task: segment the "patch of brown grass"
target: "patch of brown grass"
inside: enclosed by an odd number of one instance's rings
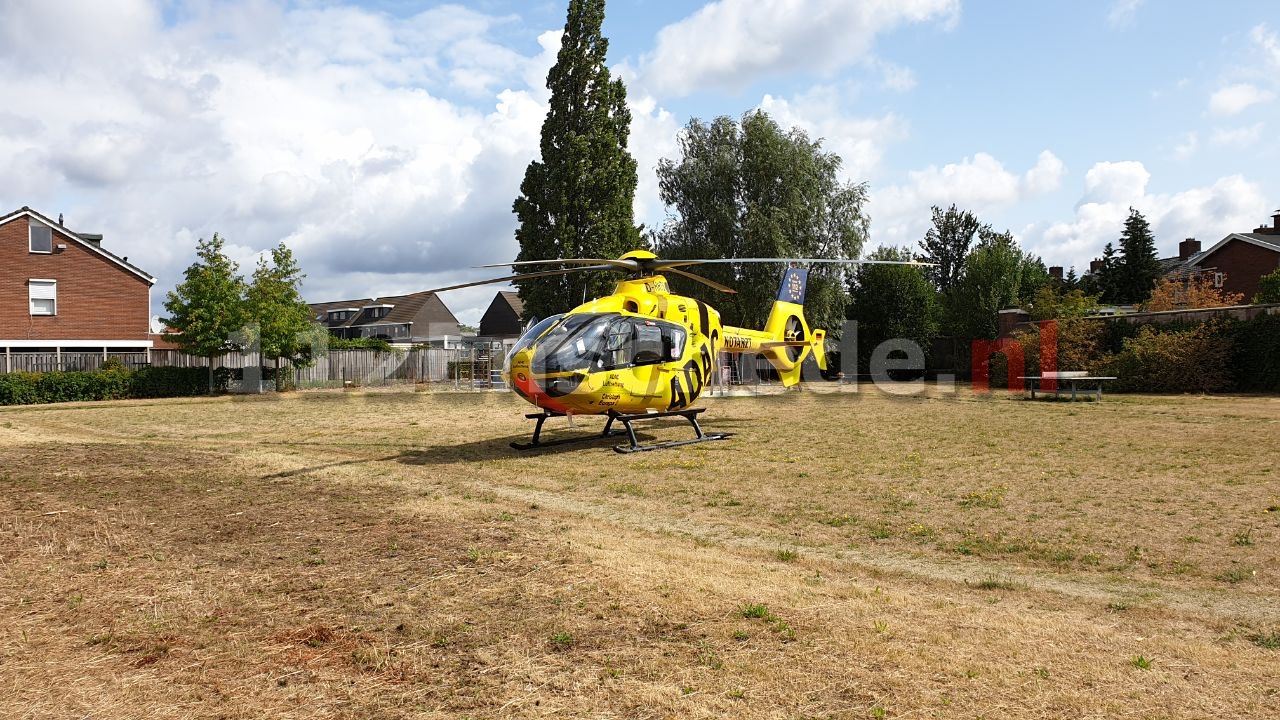
[[[518,401],[496,395],[316,393],[267,398],[115,403],[0,409],[0,717],[581,717],[1168,716],[1259,716],[1274,706],[1280,683],[1272,639],[1277,631],[1280,513],[1274,437],[1280,403],[1270,398],[1113,398],[1099,404],[1025,403],[1006,396],[894,399],[865,391],[708,400],[707,428],[737,433],[732,440],[653,453],[617,456],[602,442],[559,452],[515,453],[505,443],[526,433]],[[687,430],[673,423],[644,430],[652,438],[679,437]],[[599,419],[577,418],[575,431],[599,431]]]

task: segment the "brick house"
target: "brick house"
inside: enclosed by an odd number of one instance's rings
[[[326,327],[333,336],[346,339],[373,338],[384,339],[394,346],[403,348],[425,344],[452,347],[461,341],[461,331],[456,317],[434,293],[425,291],[405,295],[309,304],[317,322]]]
[[[1201,250],[1201,243],[1191,237],[1179,243],[1179,256],[1160,260],[1167,277],[1177,279],[1197,275],[1212,277],[1215,285],[1227,292],[1244,294],[1245,302],[1251,301],[1258,291],[1260,278],[1280,268],[1280,210],[1276,210],[1271,227],[1263,226],[1246,233],[1232,233],[1206,250]]]
[[[149,331],[150,291],[157,279],[102,247],[102,235],[74,232],[64,227],[60,218],[56,222],[25,206],[0,217],[0,331],[0,352],[5,372],[12,368],[11,355],[19,353],[51,353],[60,368],[62,353],[93,354],[146,354],[153,345]]]
[[[480,320],[478,332],[479,337],[511,339],[517,338],[521,335],[523,328],[521,321],[521,315],[523,311],[523,303],[516,291],[499,291]]]

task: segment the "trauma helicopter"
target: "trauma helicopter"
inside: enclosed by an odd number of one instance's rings
[[[487,268],[527,265],[561,265],[559,269],[530,272],[437,288],[434,293],[486,284],[554,276],[577,272],[611,270],[627,273],[612,294],[590,300],[562,314],[550,316],[529,326],[507,353],[501,373],[505,384],[541,411],[525,416],[537,421],[530,443],[511,443],[518,450],[530,449],[626,433],[630,443],[614,447],[619,452],[651,450],[727,438],[729,433],[704,433],[696,416],[705,409],[691,406],[711,381],[719,352],[756,354],[768,359],[786,388],[799,383],[804,362],[811,354],[820,369],[826,371],[825,330],[809,327],[803,308],[808,271],[799,265],[811,263],[924,264],[898,261],[756,258],[664,260],[647,250],[633,250],[615,260],[595,258],[522,261],[478,267]],[[683,268],[712,263],[766,263],[786,264],[781,286],[762,330],[723,325],[718,311],[703,301],[672,293],[662,272],[688,278],[728,294],[736,291]],[[609,418],[601,435],[541,441],[544,422],[551,417],[602,414]],[[638,442],[632,422],[663,417],[682,417],[693,427],[695,438],[643,445]]]

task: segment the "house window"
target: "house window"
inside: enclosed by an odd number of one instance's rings
[[[31,315],[56,315],[56,280],[49,280],[30,279],[29,284],[29,302]]]
[[[1220,272],[1215,272],[1213,275],[1213,286],[1216,288],[1222,288],[1224,280],[1224,274]]]
[[[47,254],[53,252],[53,246],[52,231],[50,227],[32,221],[29,225],[29,250],[33,253],[43,253]]]

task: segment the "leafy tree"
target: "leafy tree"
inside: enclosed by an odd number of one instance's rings
[[[898,338],[913,340],[928,354],[939,329],[939,308],[937,292],[920,266],[867,264],[858,267],[850,292],[851,299],[847,318],[858,321],[858,364],[865,367],[875,347],[887,340]],[[882,247],[869,254],[868,260],[910,261],[913,257],[907,248]]]
[[[1253,298],[1252,302],[1256,304],[1275,303],[1280,303],[1280,269],[1261,277],[1259,281],[1259,291]]]
[[[869,229],[863,209],[868,197],[865,184],[842,183],[836,176],[842,160],[795,127],[785,133],[765,112],[747,112],[739,122],[722,116],[709,123],[692,119],[680,136],[681,160],[662,159],[658,165],[659,191],[672,216],[654,237],[655,249],[665,258],[814,257],[837,259],[856,259]],[[714,304],[728,323],[758,328],[765,320],[776,293],[782,269],[765,264],[701,266],[698,273],[738,290],[736,295],[725,296],[700,284],[669,278],[679,291]],[[838,328],[845,315],[849,270],[839,265],[819,265],[810,269],[806,305],[806,316],[815,327]]]
[[[184,271],[184,280],[168,293],[164,305],[168,316],[162,322],[175,333],[166,333],[166,337],[189,354],[212,359],[238,347],[229,338],[246,324],[248,315],[245,299],[245,283],[238,274],[238,265],[223,254],[224,241],[216,232],[210,240],[199,239],[197,250],[197,260]],[[210,361],[210,388],[213,381],[213,367]]]
[[[990,231],[989,226],[983,226],[972,212],[959,210],[954,203],[945,211],[936,206],[932,206],[932,224],[921,244],[922,250],[919,261],[936,264],[925,271],[941,292],[945,292],[955,285],[963,273],[966,260],[981,230]]]
[[[1156,285],[1142,309],[1148,311],[1165,311],[1172,310],[1223,307],[1241,304],[1244,299],[1244,294],[1226,292],[1220,287],[1215,287],[1212,279],[1201,273],[1182,279],[1161,279]]]
[[[1130,208],[1130,212],[1120,239],[1120,258],[1116,269],[1114,293],[1118,302],[1141,303],[1149,297],[1156,282],[1163,275],[1159,262],[1154,239],[1148,223],[1144,216],[1134,208]]]
[[[633,198],[637,179],[636,162],[626,150],[631,116],[626,106],[626,90],[621,80],[612,80],[605,64],[608,42],[601,34],[605,0],[571,0],[557,61],[548,74],[547,86],[551,91],[550,106],[541,131],[541,159],[530,162],[513,208],[520,222],[516,234],[520,247],[517,261],[593,257],[614,258],[640,245],[640,232],[633,222]],[[524,320],[562,312],[590,297],[607,292],[616,278],[591,272],[516,281],[524,307]],[[546,267],[517,266],[517,273],[535,272]]]
[[[304,277],[291,251],[282,242],[270,251],[271,263],[261,257],[246,291],[246,297],[250,319],[258,325],[260,349],[263,357],[275,360],[278,380],[280,376],[278,369],[282,358],[296,364],[309,362],[312,350],[309,332],[313,323],[311,310],[301,297],[300,286]]]
[[[1056,319],[1080,318],[1086,316],[1098,306],[1098,297],[1085,294],[1081,289],[1070,289],[1065,284],[1060,288],[1053,284],[1045,284],[1033,292],[1029,308],[1029,313],[1033,321]]]
[[[964,340],[995,339],[998,332],[998,311],[1017,305],[1047,283],[1048,275],[1039,257],[1023,251],[1009,233],[989,233],[966,259],[963,274],[944,296],[944,323],[947,330],[953,335]]]

